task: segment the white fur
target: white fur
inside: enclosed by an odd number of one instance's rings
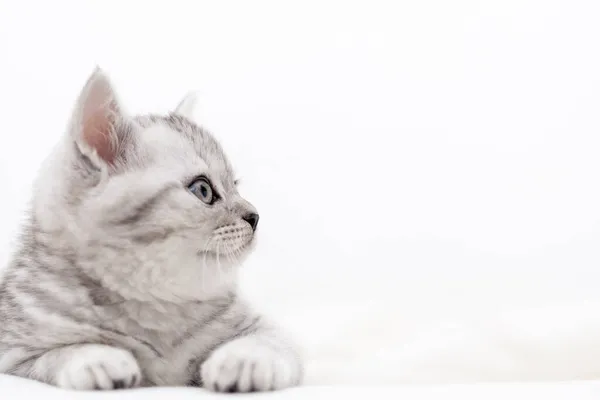
[[[216,351],[205,363],[202,369],[202,379],[205,386],[212,390],[229,387],[237,383],[240,392],[247,392],[251,390],[263,391],[281,389],[291,386],[297,379],[297,373],[281,354],[280,351],[274,350],[272,346],[267,346],[254,338],[244,338],[225,345]]]
[[[181,102],[177,112],[164,116],[126,116],[105,73],[96,69],[80,95],[67,134],[40,171],[36,184],[31,217],[23,229],[28,235],[0,287],[0,320],[8,322],[0,326],[0,372],[10,373],[73,389],[115,389],[140,385],[197,385],[203,374],[206,386],[218,391],[273,390],[301,383],[303,361],[292,343],[249,307],[237,291],[237,271],[254,246],[257,210],[238,192],[232,167],[217,139],[179,112],[191,117],[195,98],[189,96]],[[196,191],[198,181],[208,185],[213,197]]]
[[[140,384],[141,371],[136,361],[132,354],[124,350],[107,346],[91,344],[78,348],[68,356],[68,361],[62,364],[56,375],[57,386],[68,389],[91,390],[97,388],[105,390],[113,389],[113,382],[120,380],[124,382],[124,387],[132,387]]]

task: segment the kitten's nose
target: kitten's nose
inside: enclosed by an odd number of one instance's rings
[[[256,213],[249,213],[242,217],[243,220],[249,223],[253,230],[254,231],[256,230],[258,223],[259,219],[259,215]]]

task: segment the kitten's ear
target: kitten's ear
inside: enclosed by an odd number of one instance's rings
[[[196,91],[191,91],[183,98],[175,109],[175,113],[184,117],[194,122],[194,112],[197,102],[198,95]]]
[[[103,71],[97,67],[87,82],[78,98],[71,124],[71,133],[80,151],[89,158],[95,164],[114,164],[122,148],[127,135],[131,134],[131,126],[123,112],[110,81]]]

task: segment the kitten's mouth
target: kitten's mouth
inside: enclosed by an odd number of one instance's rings
[[[240,234],[238,236],[228,237],[223,237],[223,235],[219,235],[215,240],[209,240],[207,248],[198,251],[198,256],[205,259],[212,259],[210,260],[220,262],[222,261],[236,263],[243,261],[248,253],[252,251],[256,241],[254,235]]]
[[[210,257],[214,259],[218,258],[223,260],[229,258],[233,259],[237,258],[241,254],[247,252],[252,246],[255,240],[251,240],[234,249],[223,247],[223,251],[218,251],[213,249],[207,250],[199,250],[197,254],[201,257]]]

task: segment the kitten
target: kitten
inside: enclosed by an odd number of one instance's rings
[[[230,163],[215,138],[189,120],[194,98],[188,96],[170,116],[126,116],[106,75],[97,68],[80,93],[65,137],[48,158],[36,181],[30,217],[24,228],[19,249],[5,272],[0,291],[0,372],[26,377],[69,389],[110,389],[163,385],[195,385],[218,391],[266,391],[298,385],[304,373],[298,351],[278,330],[241,300],[236,289],[237,268],[252,249],[259,216],[253,206],[239,195]]]

